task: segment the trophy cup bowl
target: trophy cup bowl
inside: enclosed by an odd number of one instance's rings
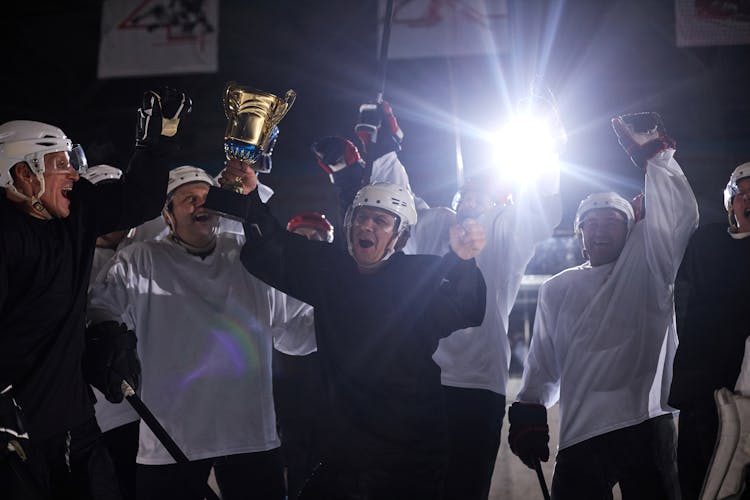
[[[290,109],[296,99],[296,91],[289,89],[283,98],[251,87],[239,85],[231,80],[225,87],[223,98],[223,108],[228,121],[224,138],[224,148],[227,159],[236,159],[248,163],[258,173],[268,173],[271,169],[270,156],[278,134],[278,124]],[[223,216],[242,221],[247,213],[247,198],[242,195],[242,185],[239,181],[236,185],[225,184],[222,189],[211,187],[205,203],[206,208],[213,210]]]
[[[258,173],[266,173],[270,170],[269,163],[261,161],[263,155],[270,155],[278,133],[277,125],[290,109],[296,98],[295,90],[288,90],[283,98],[267,92],[229,82],[225,88],[223,103],[225,115],[228,121],[224,141],[225,152],[228,159],[238,159],[249,162]]]

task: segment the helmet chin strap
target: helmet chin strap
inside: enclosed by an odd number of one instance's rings
[[[45,193],[45,182],[43,176],[38,175],[36,176],[40,183],[41,188],[38,194],[29,196],[22,193],[12,184],[7,186],[15,195],[28,203],[32,211],[31,215],[42,219],[49,220],[54,218],[52,214],[47,210],[40,198]]]

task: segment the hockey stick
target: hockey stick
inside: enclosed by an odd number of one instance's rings
[[[379,53],[378,70],[378,90],[376,102],[378,103],[382,102],[386,83],[388,53],[393,15],[394,5],[394,0],[387,0],[383,31]]]
[[[25,463],[27,459],[26,454],[23,448],[17,440],[10,440],[8,444],[8,449],[10,453],[6,458],[10,468],[18,480],[20,485],[29,496],[28,498],[34,500],[48,498],[44,492],[44,488],[42,488]]]
[[[159,422],[153,414],[128,383],[123,379],[121,387],[123,394],[132,407],[174,459],[178,463],[188,463],[189,459],[173,439]],[[221,500],[218,496],[207,483],[204,492],[207,500]]]
[[[550,496],[543,473],[541,468],[541,464],[539,460],[535,458],[534,467],[535,471],[543,494],[544,500],[550,500]]]
[[[395,0],[387,0],[384,21],[383,32],[381,40],[377,71],[377,95],[375,104],[365,104],[360,107],[360,113],[365,109],[376,110],[379,104],[382,103],[385,89],[387,73],[388,50],[389,46],[394,6]],[[370,182],[372,170],[372,160],[369,155],[365,164],[365,169],[363,177],[367,184]]]

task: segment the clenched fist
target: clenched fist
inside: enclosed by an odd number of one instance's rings
[[[474,219],[465,219],[460,223],[455,225],[450,228],[450,246],[454,253],[460,258],[464,260],[468,260],[474,258],[484,247],[486,243],[486,238],[484,228]]]

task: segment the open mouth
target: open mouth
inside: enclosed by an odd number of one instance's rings
[[[72,187],[65,187],[63,188],[62,189],[62,195],[67,199],[69,199],[72,191]]]
[[[358,245],[362,248],[367,249],[373,247],[375,243],[373,241],[364,239],[359,239],[358,241]]]
[[[210,215],[209,214],[204,212],[205,213],[200,213],[195,215],[193,218],[194,221],[200,223],[209,221],[210,217]]]

